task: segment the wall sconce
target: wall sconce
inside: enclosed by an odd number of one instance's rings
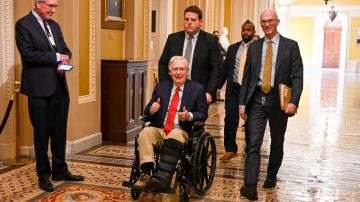
[[[332,23],[333,21],[336,17],[338,12],[339,11],[335,10],[335,6],[333,4],[328,11],[329,18],[331,21]]]

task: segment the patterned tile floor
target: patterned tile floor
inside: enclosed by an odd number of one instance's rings
[[[341,74],[334,72],[306,72],[304,90],[298,114],[289,120],[285,143],[285,153],[283,163],[278,175],[279,179],[276,188],[267,190],[262,188],[268,159],[269,147],[269,133],[267,129],[261,153],[262,158],[261,162],[260,179],[258,186],[259,194],[259,201],[347,201],[351,202],[360,201],[360,95],[358,91],[360,87],[360,74]],[[49,194],[38,189],[34,163],[29,165],[13,169],[6,168],[0,171],[0,201],[132,201],[129,189],[122,187],[121,182],[128,179],[134,154],[133,143],[126,145],[103,145],[82,153],[67,157],[70,169],[75,173],[85,175],[86,181],[78,183],[58,182],[54,183],[56,190]],[[240,152],[236,158],[226,163],[218,162],[214,184],[208,192],[202,199],[193,201],[248,201],[240,196],[239,190],[243,183],[244,145],[244,133],[241,126],[238,130],[237,140]],[[223,152],[224,103],[220,102],[211,106],[207,123],[207,130],[215,139],[219,158]],[[179,201],[179,195],[142,193],[138,201]]]

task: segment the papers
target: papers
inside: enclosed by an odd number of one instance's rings
[[[289,104],[291,97],[291,88],[285,85],[280,83],[279,86],[279,91],[280,105],[281,109],[285,111],[287,107],[288,103]]]
[[[68,65],[62,64],[64,65],[61,65],[57,68],[61,70],[67,71],[71,70],[73,66],[72,65]]]

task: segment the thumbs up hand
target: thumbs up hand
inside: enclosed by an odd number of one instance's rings
[[[184,106],[181,112],[178,112],[179,119],[180,121],[184,121],[189,120],[190,116],[190,115],[185,106]]]
[[[160,99],[159,97],[155,103],[154,101],[151,107],[150,106],[150,111],[151,115],[155,114],[159,109],[161,107],[160,103]]]

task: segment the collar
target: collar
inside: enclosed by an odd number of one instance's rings
[[[272,43],[277,44],[279,43],[280,38],[280,34],[278,33],[271,39]],[[269,40],[270,41],[271,40],[265,37],[264,43],[267,44]]]
[[[34,9],[33,8],[32,13],[38,21],[44,22],[43,21],[43,19],[38,15]]]
[[[200,30],[194,35],[193,34],[193,39],[195,39],[199,36]],[[186,33],[186,32],[185,30],[185,37],[188,41],[188,39],[190,36],[190,35]]]

